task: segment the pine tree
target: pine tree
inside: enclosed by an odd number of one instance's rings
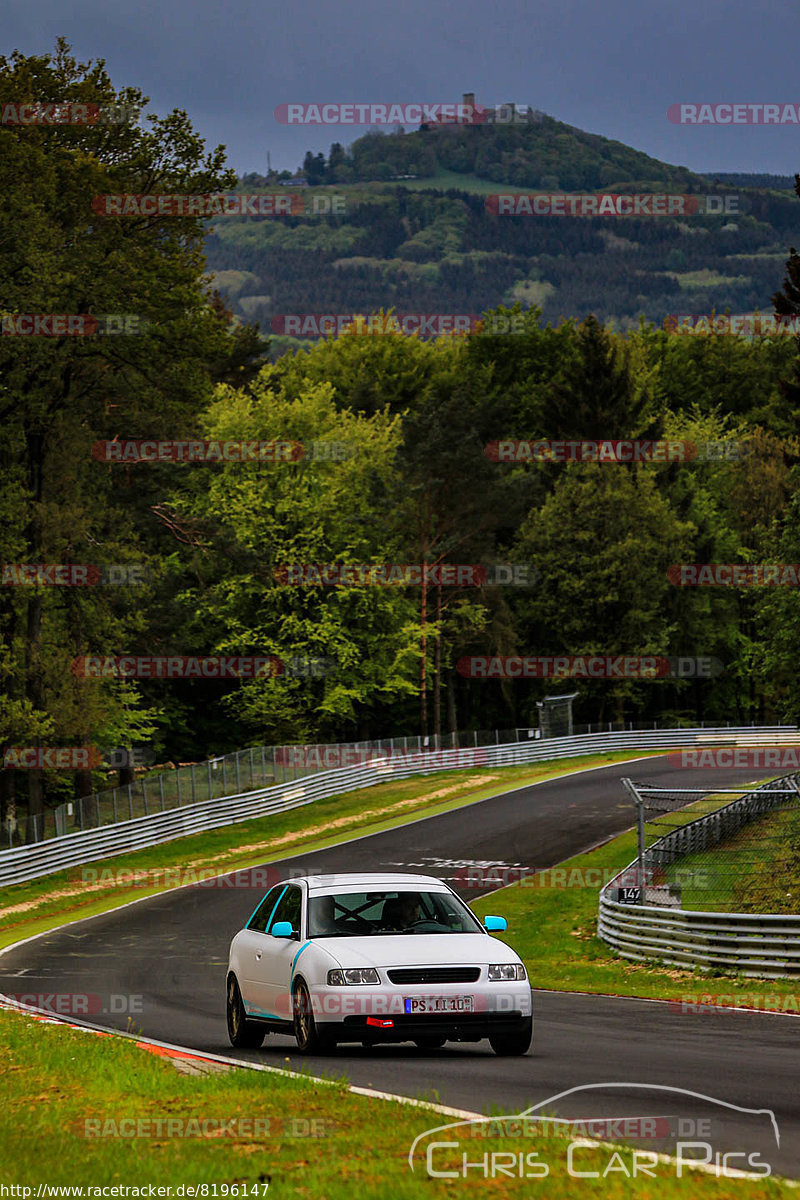
[[[592,314],[578,327],[575,352],[543,399],[543,434],[551,438],[603,440],[636,437],[656,437],[660,435],[662,423],[650,387],[637,374],[627,348],[602,326]]]

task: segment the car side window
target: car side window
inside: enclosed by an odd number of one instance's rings
[[[269,928],[279,921],[287,921],[291,923],[293,931],[299,934],[300,928],[301,904],[302,895],[299,887],[289,886],[280,900],[270,923]]]
[[[266,927],[273,909],[281,894],[285,885],[279,884],[272,887],[254,913],[247,926],[248,929],[262,932],[266,932]]]

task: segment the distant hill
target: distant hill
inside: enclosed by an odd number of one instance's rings
[[[392,307],[404,313],[480,313],[499,304],[541,305],[545,322],[594,314],[623,328],[636,326],[641,316],[660,325],[669,313],[772,311],[771,295],[780,288],[789,246],[800,242],[800,209],[792,176],[717,173],[707,178],[660,161],[624,145],[548,118],[523,126],[446,127],[409,133],[367,134],[346,151],[335,144],[329,157],[317,155],[306,174],[323,186],[298,189],[275,188],[276,179],[250,174],[241,178],[241,191],[273,190],[295,195],[308,207],[337,194],[345,211],[329,216],[229,217],[217,222],[206,239],[209,267],[239,318],[257,322],[265,335],[280,331],[272,352],[297,344],[284,337],[283,315],[369,313]],[[737,212],[684,216],[498,216],[487,210],[486,196],[494,191],[555,191],[734,195]],[[392,181],[391,175],[419,176]]]
[[[703,177],[682,166],[672,166],[622,143],[575,128],[543,113],[538,120],[517,124],[425,127],[413,132],[370,132],[354,141],[348,149],[334,142],[328,157],[307,151],[302,170],[310,184],[347,184],[372,181],[387,182],[410,176],[431,180],[441,171],[524,188],[549,190],[612,189],[616,183],[639,181],[676,190],[697,188]],[[252,182],[258,175],[245,177]]]

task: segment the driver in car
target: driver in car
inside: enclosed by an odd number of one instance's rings
[[[313,936],[331,936],[343,932],[335,914],[334,896],[326,895],[317,899],[314,924],[315,928]]]
[[[405,893],[394,899],[386,902],[383,914],[383,922],[388,928],[399,931],[404,930],[416,922],[422,919],[420,904],[418,896],[412,893]]]

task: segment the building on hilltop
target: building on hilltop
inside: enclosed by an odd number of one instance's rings
[[[509,102],[499,105],[485,108],[485,124],[527,124],[540,123],[546,114],[540,110],[534,109],[528,105]],[[475,93],[463,93],[462,98],[462,104],[476,108]]]

